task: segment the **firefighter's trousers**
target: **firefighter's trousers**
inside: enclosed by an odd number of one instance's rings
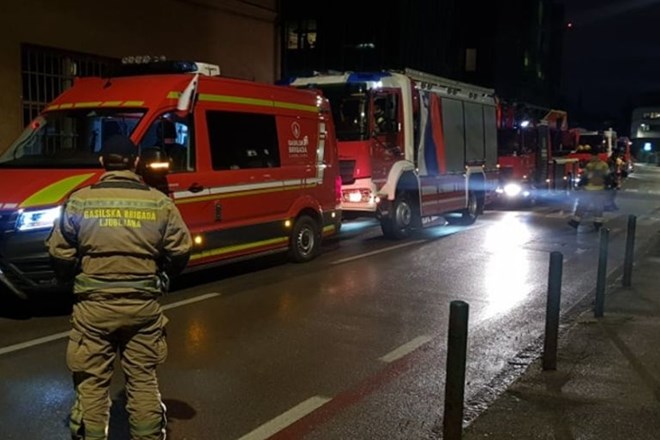
[[[128,413],[132,440],[159,440],[165,438],[165,407],[161,401],[155,367],[165,361],[167,354],[165,327],[167,321],[156,299],[132,298],[127,296],[98,299],[87,299],[79,301],[73,306],[72,325],[67,351],[67,365],[73,374],[76,396],[70,419],[70,426],[73,440],[107,440],[110,409],[109,387],[111,382],[115,360],[118,353],[126,384],[126,409]]]
[[[572,219],[580,223],[587,214],[591,214],[595,223],[604,223],[604,218],[603,213],[605,204],[608,196],[605,190],[585,190],[579,191],[575,208]]]

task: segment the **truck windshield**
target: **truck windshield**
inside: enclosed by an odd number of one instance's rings
[[[336,134],[339,141],[348,141],[365,140],[369,138],[368,127],[368,121],[366,109],[367,101],[367,95],[363,92],[357,91],[342,84],[343,85],[317,85],[321,89],[330,102],[335,123]]]
[[[42,168],[46,169],[69,168],[93,168],[100,167],[98,158],[102,143],[111,136],[119,134],[130,136],[145,113],[142,109],[91,109],[87,108],[48,112],[31,122],[20,136],[0,158],[0,168]]]
[[[607,152],[607,142],[605,137],[601,135],[580,135],[579,140],[579,146],[585,147],[589,146],[591,150],[595,149],[598,153],[603,153]]]
[[[498,155],[504,156],[516,154],[520,153],[520,137],[517,129],[499,129],[497,133],[498,143]]]

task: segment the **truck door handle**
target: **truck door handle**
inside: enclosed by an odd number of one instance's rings
[[[222,206],[219,201],[216,201],[215,204],[215,220],[217,221],[221,221],[222,219]]]
[[[190,192],[195,193],[201,192],[204,188],[204,186],[196,182],[192,184],[188,189]]]

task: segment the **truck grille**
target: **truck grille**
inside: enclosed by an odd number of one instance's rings
[[[355,174],[355,168],[356,160],[339,160],[339,170],[342,181],[342,184],[350,184],[354,183],[355,179],[354,172]]]
[[[18,264],[8,264],[0,259],[0,269],[8,280],[18,289],[24,291],[29,291],[41,288],[49,288],[55,285],[54,275],[50,266],[47,261],[31,260],[23,261]]]

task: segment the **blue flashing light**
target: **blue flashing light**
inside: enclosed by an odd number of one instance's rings
[[[348,83],[357,83],[374,82],[378,82],[382,80],[382,78],[391,76],[391,74],[387,72],[355,72],[350,74],[347,80]]]
[[[652,144],[650,142],[646,142],[645,144],[644,142],[644,146],[643,148],[645,152],[650,152],[652,149]]]

